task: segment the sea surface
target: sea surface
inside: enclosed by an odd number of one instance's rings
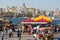
[[[12,24],[17,26],[20,22],[21,23],[22,20],[27,19],[23,17],[16,18],[10,17],[5,17],[4,20],[7,20],[12,21]]]
[[[53,23],[56,25],[60,25],[60,20],[53,20]]]

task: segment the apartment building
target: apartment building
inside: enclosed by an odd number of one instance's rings
[[[54,10],[54,16],[56,17],[60,16],[60,10],[57,8],[58,9]]]

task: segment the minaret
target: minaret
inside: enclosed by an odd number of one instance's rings
[[[23,8],[26,8],[25,3],[23,3]]]
[[[23,3],[23,6],[25,6],[25,3]]]
[[[9,13],[9,6],[7,6],[7,10]]]

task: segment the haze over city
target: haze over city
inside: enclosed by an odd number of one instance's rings
[[[45,9],[46,11],[46,9],[49,10],[49,9],[52,10],[56,9],[56,8],[60,9],[59,3],[60,5],[60,0],[0,0],[0,8],[3,8],[7,6],[12,7],[10,6],[15,6],[19,7],[24,3],[25,3],[27,7],[31,7],[41,9]]]

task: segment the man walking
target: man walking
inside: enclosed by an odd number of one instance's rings
[[[4,40],[4,31],[2,31],[1,36],[2,36],[2,40]]]
[[[18,29],[17,33],[17,37],[19,37],[19,40],[21,40],[21,29]]]

